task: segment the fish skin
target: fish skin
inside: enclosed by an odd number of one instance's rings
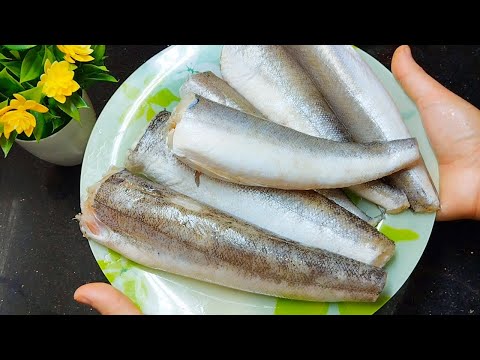
[[[264,114],[268,120],[278,123],[309,135],[337,141],[352,142],[350,134],[331,109],[321,93],[305,71],[294,58],[289,55],[285,48],[279,45],[224,45],[221,56],[221,67],[222,75],[227,82]],[[387,213],[397,213],[409,208],[408,198],[401,192],[382,182],[373,180],[372,184],[365,184],[362,188],[350,189],[358,195],[383,207]],[[385,194],[391,194],[386,200]]]
[[[380,141],[387,141],[411,137],[409,132],[393,100],[366,62],[360,56],[350,45],[287,45],[287,50],[303,67],[311,77],[325,97],[330,106],[350,133],[355,141],[361,142]],[[390,183],[402,190],[406,195],[413,210],[417,212],[434,212],[440,209],[438,194],[422,159],[418,163],[409,169],[396,173],[388,179]]]
[[[344,126],[337,120],[335,115],[311,79],[299,64],[280,45],[224,45],[220,62],[222,75],[225,81],[242,95],[269,120],[306,134],[336,141],[345,141],[348,137],[348,133]]]
[[[238,110],[263,118],[266,118],[256,109],[240,94],[227,83],[212,72],[208,72],[198,73],[191,76],[187,79],[180,89],[180,96],[183,97],[191,92],[201,96],[207,99]],[[330,190],[319,190],[318,192],[363,220],[375,227],[378,223],[379,219],[372,219],[355,206],[345,194],[340,190],[332,189]],[[394,204],[388,208],[396,210],[399,207]],[[372,187],[377,181],[372,181]],[[370,193],[365,192],[366,196]]]
[[[380,178],[407,167],[419,159],[418,146],[415,139],[406,139],[383,143],[373,143],[365,144],[338,142],[311,136],[239,111],[208,100],[198,95],[191,94],[181,100],[169,120],[170,128],[168,143],[170,149],[180,160],[196,170],[213,177],[243,185],[260,186],[290,190],[308,190],[330,188],[340,188],[363,183]]]
[[[367,215],[354,204],[346,195],[341,189],[324,189],[322,190],[314,190],[318,193],[332,201],[350,212],[359,218],[366,222],[372,226],[377,226],[381,218],[372,218]]]
[[[164,187],[123,170],[108,177],[91,189],[82,214],[78,216],[81,229],[86,237],[103,245],[144,266],[240,290],[272,296],[307,301],[324,301],[328,302],[349,301],[374,302],[386,284],[386,272],[382,269],[319,249],[284,240]]]
[[[167,123],[170,113],[165,111],[159,113],[151,122],[143,135],[127,157],[126,168],[135,173],[139,173],[154,181],[228,214],[271,232],[278,236],[310,246],[318,247],[372,265],[383,267],[395,253],[395,244],[383,234],[349,212],[319,194],[309,191],[291,191],[239,185],[212,178],[205,175],[196,173],[189,167],[178,160],[169,149],[167,145],[168,128]]]
[[[205,98],[218,103],[238,110],[247,113],[260,117],[265,117],[240,94],[223,80],[217,76],[213,72],[207,71],[209,72],[198,73],[190,76],[180,88],[180,96],[183,97],[187,94],[192,92]]]
[[[403,191],[396,187],[388,186],[380,180],[363,184],[353,185],[348,189],[356,193],[361,193],[363,198],[373,202],[378,201],[382,203],[387,210],[387,213],[392,214],[396,214],[400,213],[409,207],[409,203]],[[399,199],[405,199],[403,206],[399,201]],[[396,193],[397,195],[391,195]]]

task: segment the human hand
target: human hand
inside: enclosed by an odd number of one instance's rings
[[[141,315],[142,313],[130,299],[112,286],[105,283],[89,283],[91,284],[86,284],[80,287],[75,291],[74,298],[77,301],[92,307],[103,315]]]
[[[414,61],[409,46],[403,45],[395,51],[392,61],[392,72],[410,98],[414,101],[419,111],[427,134],[438,161],[440,178],[440,195],[441,209],[437,214],[437,220],[441,221],[461,219],[480,219],[480,110],[444,87],[430,76]]]

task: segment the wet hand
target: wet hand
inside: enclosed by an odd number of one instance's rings
[[[411,99],[415,102],[420,114],[431,145],[436,155],[439,164],[441,209],[437,214],[437,220],[480,219],[480,110],[444,87],[425,72],[414,60],[409,47],[405,45],[400,47],[395,51],[392,61],[392,72]]]

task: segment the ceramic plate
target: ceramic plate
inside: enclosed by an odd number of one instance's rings
[[[110,282],[137,304],[144,313],[149,314],[373,314],[395,294],[413,271],[425,248],[434,223],[434,214],[414,214],[410,210],[398,215],[387,215],[384,221],[379,225],[379,229],[397,243],[396,254],[386,267],[388,278],[386,286],[378,301],[372,304],[358,303],[315,303],[285,300],[238,291],[143,267],[91,241],[90,246],[97,262]],[[127,151],[140,137],[155,114],[164,109],[173,110],[179,100],[179,88],[190,74],[209,70],[220,76],[219,59],[222,45],[209,46],[172,46],[156,55],[134,72],[113,95],[99,117],[88,143],[83,163],[81,178],[81,202],[85,197],[87,187],[100,180],[111,166],[123,167]],[[438,170],[436,161],[425,134],[416,108],[397,83],[390,72],[371,56],[357,49],[383,83],[395,101],[411,134],[418,139],[421,152],[438,189]],[[362,199],[356,199],[359,207],[371,215],[380,213],[377,207]]]

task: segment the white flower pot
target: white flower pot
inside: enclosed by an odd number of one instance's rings
[[[73,119],[62,129],[58,132],[46,138],[41,139],[38,143],[36,140],[25,140],[15,139],[16,143],[35,156],[41,159],[54,164],[64,166],[72,166],[80,164],[82,161],[86,146],[92,130],[96,121],[96,115],[87,93],[84,90],[81,95],[89,107],[84,109],[80,109],[80,122]]]

